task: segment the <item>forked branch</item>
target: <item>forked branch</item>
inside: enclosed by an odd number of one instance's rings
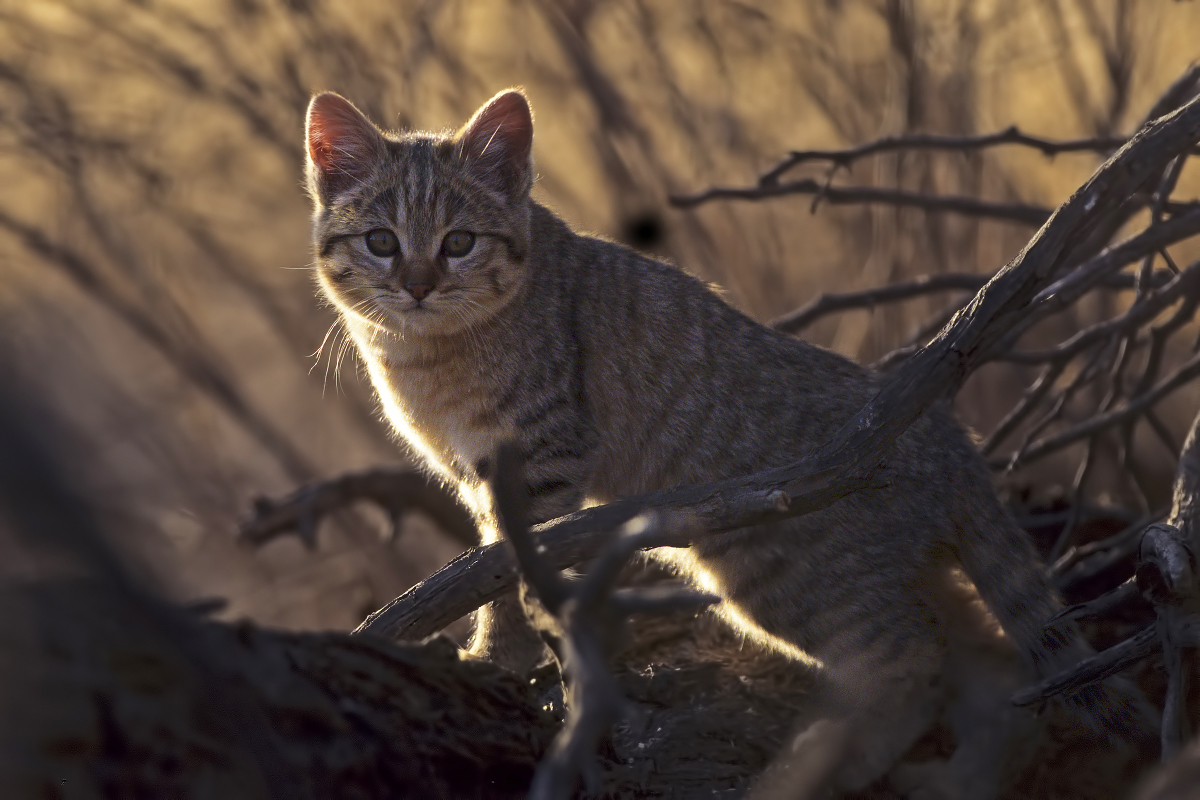
[[[698,610],[719,601],[718,597],[688,590],[616,589],[616,581],[623,566],[638,550],[690,542],[691,532],[656,515],[640,515],[625,523],[580,581],[568,582],[542,557],[526,523],[526,489],[522,480],[519,448],[505,444],[498,453],[491,486],[501,527],[512,545],[531,596],[524,591],[522,599],[530,618],[553,647],[567,685],[568,719],[537,769],[529,796],[533,800],[565,800],[573,795],[577,778],[582,774],[592,793],[597,793],[593,758],[598,744],[621,714],[626,701],[608,667],[607,658],[625,638],[629,613],[685,609]]]
[[[1162,652],[1168,680],[1161,731],[1162,755],[1164,762],[1174,756],[1187,736],[1185,707],[1187,675],[1181,650],[1200,646],[1200,592],[1196,572],[1197,558],[1194,531],[1200,487],[1196,466],[1200,461],[1200,414],[1196,415],[1181,458],[1174,489],[1174,504],[1168,523],[1151,524],[1140,537],[1138,564],[1133,581],[1094,602],[1069,609],[1047,623],[1053,626],[1060,618],[1107,611],[1133,593],[1132,585],[1156,608],[1156,622],[1101,653],[1014,695],[1014,704],[1027,705],[1092,684],[1133,665],[1155,653]]]
[[[822,181],[806,178],[787,182],[745,187],[712,187],[696,194],[672,196],[669,201],[677,208],[691,208],[715,199],[757,201],[795,194],[814,195],[814,205],[824,202],[834,205],[852,205],[875,204],[916,208],[931,212],[954,213],[970,217],[994,219],[1038,227],[1051,216],[1051,209],[1030,204],[987,201],[968,196],[949,196],[867,186],[837,187]]]
[[[261,498],[255,501],[252,517],[241,525],[239,535],[243,542],[258,546],[284,533],[295,532],[308,547],[314,546],[318,524],[326,516],[364,499],[376,504],[388,514],[393,524],[393,535],[397,531],[401,518],[407,511],[418,510],[429,516],[446,533],[467,548],[479,542],[473,519],[454,494],[431,481],[424,474],[410,469],[380,468],[362,472],[352,473],[302,487],[286,497],[276,500]]]

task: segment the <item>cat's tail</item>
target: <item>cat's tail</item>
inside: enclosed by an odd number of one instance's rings
[[[1016,643],[1026,660],[1042,680],[1077,665],[1083,659],[1095,654],[1072,621],[1048,622],[1062,608],[1026,534],[993,494],[976,491],[961,496],[973,498],[957,521],[961,542],[957,553],[964,570],[1008,636]],[[1115,677],[1059,696],[1060,701],[1090,727],[1116,741],[1140,745],[1153,736],[1154,712],[1136,687],[1125,678]]]

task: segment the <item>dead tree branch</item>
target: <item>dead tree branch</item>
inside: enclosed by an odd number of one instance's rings
[[[804,306],[769,322],[770,327],[789,333],[797,333],[824,316],[844,310],[870,308],[884,303],[895,302],[944,291],[962,291],[977,292],[992,276],[968,273],[945,273],[937,275],[925,275],[912,280],[854,292],[823,294]],[[1138,285],[1137,276],[1119,274],[1107,276],[1100,285],[1113,290],[1136,289]],[[1152,288],[1161,287],[1171,279],[1172,271],[1159,269],[1150,276],[1148,282]],[[1200,216],[1196,225],[1200,230]],[[941,330],[943,323],[934,330]]]
[[[841,149],[817,149],[793,151],[775,166],[760,177],[759,185],[775,184],[787,172],[799,165],[813,161],[827,162],[837,167],[848,167],[860,159],[881,153],[918,150],[933,150],[965,152],[1005,145],[1017,145],[1034,149],[1049,157],[1063,153],[1089,152],[1107,155],[1124,145],[1128,139],[1112,136],[1083,138],[1072,140],[1052,140],[1026,134],[1015,125],[998,132],[968,136],[951,136],[931,134],[912,134],[897,136],[887,136],[858,146]]]
[[[1197,413],[1181,458],[1174,489],[1174,503],[1168,523],[1151,524],[1140,536],[1138,562],[1133,582],[1138,592],[1155,607],[1156,622],[1103,652],[1084,660],[1074,667],[1015,694],[1012,701],[1020,706],[1043,701],[1060,693],[1072,691],[1130,667],[1154,653],[1162,652],[1168,679],[1161,733],[1162,758],[1165,762],[1175,755],[1188,735],[1185,712],[1186,680],[1182,648],[1200,646],[1200,593],[1196,573],[1196,543],[1193,535],[1197,498],[1200,494],[1196,466],[1200,461],[1200,417]],[[1069,609],[1047,623],[1053,625],[1060,619],[1110,610],[1132,593],[1128,582],[1116,591],[1089,604]]]
[[[1147,526],[1165,518],[1170,511],[1169,507],[1162,507],[1142,516],[1115,535],[1098,541],[1068,548],[1058,560],[1054,562],[1049,571],[1059,591],[1070,591],[1090,577],[1105,571],[1133,555],[1138,549],[1142,532]]]
[[[794,181],[750,187],[713,187],[695,194],[671,196],[670,203],[677,208],[691,208],[717,199],[730,200],[759,201],[788,195],[803,194],[814,196],[814,207],[822,202],[838,205],[882,204],[891,206],[916,208],[931,212],[954,213],[970,217],[1000,220],[1032,226],[1040,226],[1051,216],[1051,209],[1030,204],[991,202],[968,196],[949,196],[865,186],[835,187],[814,179],[800,179]]]
[[[913,206],[932,211],[957,212],[968,216],[985,217],[1039,225],[1049,216],[1049,210],[1026,204],[990,203],[973,198],[948,197],[877,189],[873,187],[834,187],[809,179],[781,183],[780,179],[790,170],[806,162],[819,161],[831,164],[834,170],[844,168],[865,157],[892,152],[926,150],[967,152],[1004,145],[1014,145],[1035,149],[1048,157],[1073,152],[1112,153],[1130,141],[1122,137],[1102,136],[1068,140],[1053,140],[1029,135],[1012,126],[1001,131],[985,134],[958,136],[919,134],[888,136],[857,146],[840,149],[815,149],[794,151],[762,175],[753,187],[715,187],[688,195],[675,195],[668,198],[675,207],[688,208],[717,199],[757,200],[789,194],[812,194],[833,204],[852,203],[878,203]],[[1147,113],[1143,126],[1183,105],[1200,88],[1200,65],[1193,64],[1163,94]],[[1192,155],[1200,152],[1194,143],[1180,152]]]
[[[525,485],[522,480],[519,448],[506,444],[497,455],[492,487],[501,528],[512,544],[521,572],[536,598],[522,597],[528,614],[553,647],[568,685],[568,717],[536,772],[529,796],[533,800],[564,800],[573,796],[576,780],[582,774],[591,793],[599,791],[593,760],[597,745],[621,714],[626,702],[606,663],[609,655],[625,639],[628,615],[636,611],[699,609],[720,601],[716,596],[685,590],[617,590],[615,584],[622,567],[638,550],[689,542],[692,534],[685,526],[673,526],[656,515],[640,515],[626,522],[581,580],[569,584],[542,556],[527,526]]]
[[[1200,354],[1190,359],[1170,376],[1140,396],[1131,399],[1122,407],[1105,414],[1092,417],[1052,436],[1029,445],[1009,460],[993,460],[993,466],[1007,466],[1012,467],[1035,460],[1106,428],[1112,427],[1149,408],[1169,394],[1200,375]]]
[[[983,449],[988,455],[1019,430],[1023,438],[1013,452],[991,459],[992,468],[1014,471],[1081,441],[1085,446],[1069,490],[1072,505],[1082,504],[1096,475],[1111,474],[1106,461],[1113,461],[1144,511],[1150,508],[1152,491],[1138,462],[1143,456],[1134,448],[1134,429],[1143,422],[1170,453],[1177,453],[1176,440],[1154,407],[1164,396],[1188,384],[1196,375],[1193,362],[1171,365],[1169,341],[1193,319],[1200,297],[1194,273],[1183,276],[1167,248],[1200,234],[1196,203],[1171,198],[1186,160],[1198,151],[1194,142],[1145,180],[1103,224],[1096,225],[1065,262],[1056,281],[1039,292],[1021,321],[996,343],[986,360],[1042,366],[1041,374],[988,437]],[[725,195],[755,200],[793,191],[793,185],[780,180],[789,169],[811,160],[833,165],[823,185],[813,180],[794,181],[794,190],[839,202],[908,200],[855,191],[840,197],[828,184],[837,168],[878,153],[924,150],[969,151],[1006,144],[1034,147],[1044,152],[1101,151],[1120,140],[1113,136],[1063,143],[1039,140],[1012,129],[994,134],[959,137],[918,135],[890,137],[845,150],[795,151],[760,178],[753,188],[729,190],[720,187],[682,199],[684,205]],[[825,315],[905,300],[939,291],[971,290],[971,276],[944,274],[856,292],[824,295],[770,323],[778,329],[795,333]],[[1035,349],[1018,348],[1027,333],[1058,314],[1083,314],[1079,302],[1101,288],[1131,287],[1137,295],[1127,312],[1085,327],[1066,342],[1047,347],[1042,336]],[[962,309],[963,301],[953,299],[916,331],[909,341],[876,361],[874,369],[892,372]],[[1155,118],[1195,96],[1200,87],[1200,65],[1194,65],[1156,101],[1147,118]],[[1109,241],[1142,208],[1150,209],[1150,222],[1141,232],[1115,245]],[[1069,550],[1079,515],[1070,516],[1051,553],[1052,559]],[[1110,552],[1072,564],[1071,580],[1081,577],[1081,570],[1109,561]],[[1121,548],[1127,558],[1137,538]],[[1153,269],[1159,256],[1167,269]],[[1110,305],[1106,298],[1098,298],[1101,309]],[[1162,312],[1172,315],[1164,322],[1157,321]],[[1135,270],[1121,272],[1138,261]],[[928,208],[942,208],[940,200]]]
[[[1194,362],[1169,366],[1168,341],[1193,319],[1200,299],[1195,266],[1181,271],[1166,248],[1200,234],[1200,217],[1194,203],[1171,200],[1186,158],[1197,150],[1193,144],[1148,179],[1129,201],[1077,247],[1074,262],[1065,264],[1058,280],[1041,291],[1028,308],[1024,319],[994,346],[991,359],[1017,364],[1044,365],[1040,375],[987,438],[982,450],[990,455],[1009,437],[1024,427],[1021,443],[1011,453],[990,460],[994,469],[1015,470],[1081,441],[1085,446],[1069,492],[1073,506],[1084,502],[1089,482],[1102,471],[1101,461],[1113,458],[1145,511],[1151,504],[1134,448],[1134,430],[1142,421],[1173,455],[1178,445],[1154,407],[1164,396],[1188,384],[1196,374]],[[851,293],[826,295],[772,322],[776,328],[795,332],[825,315],[968,286],[970,277],[950,274]],[[1027,332],[1054,316],[1077,309],[1079,301],[1098,289],[1118,284],[1135,290],[1133,305],[1121,315],[1087,326],[1069,339],[1054,346],[1023,350],[1017,347]],[[821,158],[839,166],[873,153],[905,149],[977,148],[1007,143],[1012,133],[977,137],[894,137],[844,151],[797,151],[795,163]],[[954,300],[919,329],[908,342],[877,361],[874,368],[889,371],[914,354],[931,335],[962,308]],[[1156,102],[1150,116],[1195,94],[1200,82],[1200,68],[1194,66]],[[1143,231],[1117,244],[1104,247],[1137,209],[1149,206],[1151,219]],[[1069,550],[1079,517],[1069,517],[1050,556],[1054,558]],[[1071,581],[1081,577],[1083,569],[1111,563],[1112,551],[1072,564]],[[794,165],[790,157],[760,181],[761,190],[777,191],[781,173]],[[1122,542],[1122,558],[1130,556],[1137,540],[1132,536]],[[1156,272],[1153,264],[1160,255],[1167,268]],[[1137,261],[1141,263],[1130,273],[1120,271]],[[1116,442],[1115,455],[1109,455],[1108,442]],[[1171,314],[1166,321],[1156,322],[1163,313]]]
[[[1200,101],[1193,100],[1178,111],[1147,124],[1055,212],[1022,252],[997,273],[929,345],[909,359],[884,385],[877,396],[819,450],[789,467],[765,471],[742,479],[656,492],[581,511],[539,527],[536,531],[546,559],[558,569],[595,556],[612,537],[611,531],[645,510],[682,515],[706,535],[815,510],[852,491],[866,488],[876,464],[902,431],[935,400],[957,390],[963,381],[1023,319],[1031,302],[1095,245],[1091,238],[1127,212],[1127,201],[1165,168],[1171,159],[1200,141]],[[424,637],[515,586],[516,561],[505,549],[493,545],[468,552],[370,617],[358,628],[399,638]]]
[[[400,522],[407,511],[418,510],[428,515],[446,533],[466,548],[478,544],[478,535],[470,514],[460,503],[457,496],[419,472],[411,469],[381,468],[340,476],[331,480],[309,484],[278,500],[259,498],[254,503],[253,516],[241,525],[239,535],[243,542],[259,546],[282,534],[294,531],[307,546],[315,547],[317,527],[325,516],[362,500],[373,502],[387,513],[392,523],[392,536],[399,533]]]

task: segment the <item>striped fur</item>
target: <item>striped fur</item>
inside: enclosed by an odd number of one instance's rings
[[[314,98],[309,120],[309,181],[315,207],[314,239],[321,288],[339,309],[396,431],[437,475],[461,488],[489,540],[496,537],[485,481],[491,455],[503,440],[517,440],[524,450],[533,521],[544,521],[591,504],[671,486],[709,482],[791,463],[820,445],[874,394],[876,377],[842,357],[751,321],[685,272],[607,241],[575,234],[552,212],[529,199],[531,120],[523,96],[511,91],[499,95],[456,135],[380,133],[339,97]],[[1053,672],[1089,651],[1073,629],[1046,633],[1041,624],[1059,608],[1025,536],[998,502],[981,458],[945,409],[936,408],[915,423],[894,445],[881,471],[886,488],[855,494],[824,510],[796,519],[708,540],[689,550],[658,554],[682,573],[724,597],[723,613],[747,635],[821,669],[825,712],[851,728],[853,746],[828,767],[830,780],[845,789],[863,785],[888,770],[938,714],[948,714],[960,740],[955,756],[925,783],[953,796],[989,797],[997,792],[1032,719],[1008,706],[1007,693],[1031,675]],[[480,616],[474,650],[519,666],[536,645],[510,602]],[[1079,702],[1100,722],[1136,727],[1136,698],[1121,691],[1094,690]],[[378,227],[392,230],[401,242],[398,255],[383,259],[368,252],[363,235]],[[464,258],[450,258],[438,249],[454,229],[474,232],[476,247]],[[433,288],[421,302],[403,288],[416,282]]]

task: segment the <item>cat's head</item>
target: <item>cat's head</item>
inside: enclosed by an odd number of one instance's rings
[[[504,91],[489,100],[457,134],[384,133],[344,98],[330,93],[316,95],[309,105],[306,124],[307,180],[314,207],[314,239],[319,284],[342,313],[402,335],[448,335],[474,326],[504,306],[525,284],[529,247],[532,123],[528,102],[519,90]]]

